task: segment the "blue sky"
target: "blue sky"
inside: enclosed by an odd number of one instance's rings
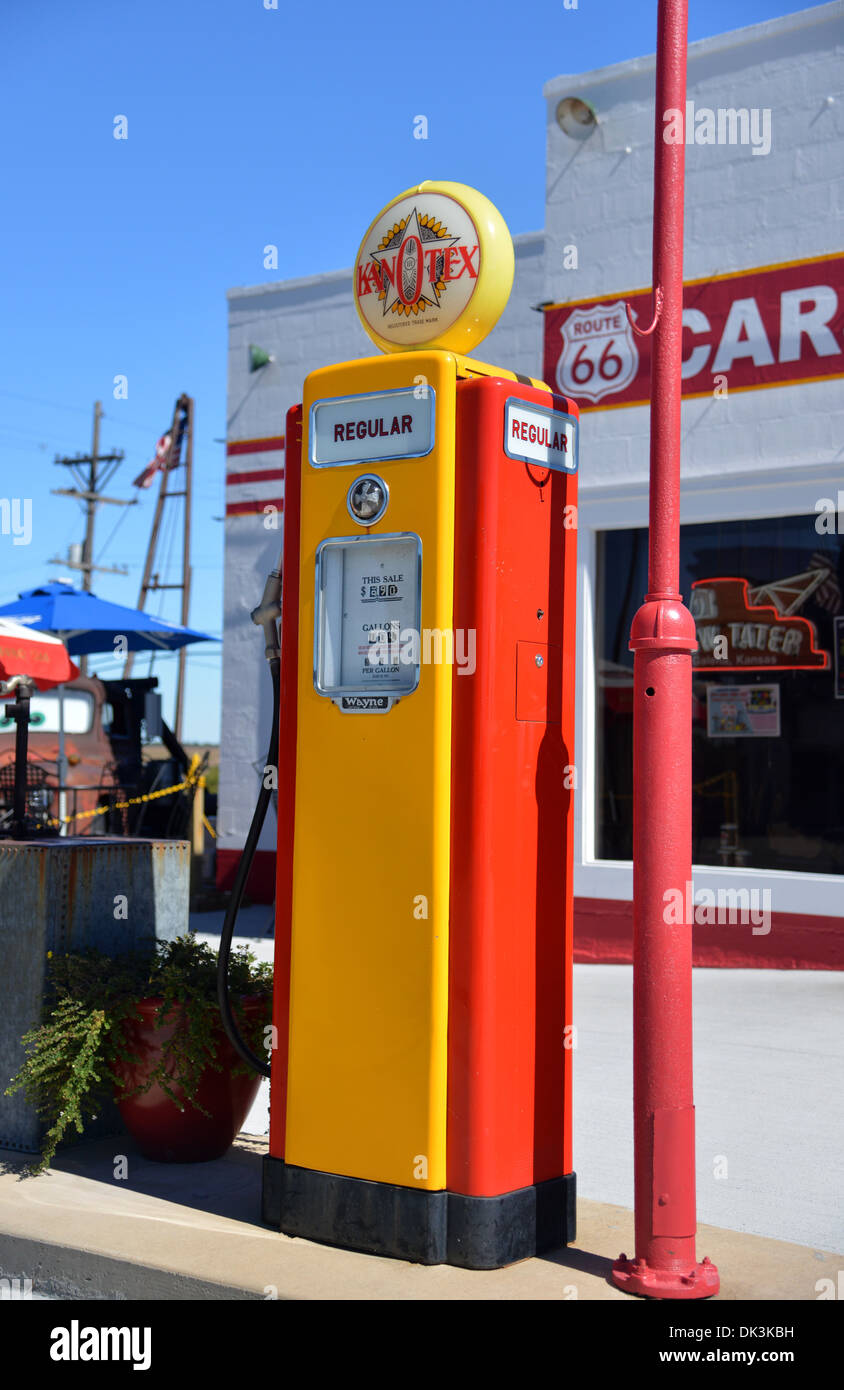
[[[196,400],[193,627],[221,633],[224,462],[227,287],[308,275],[349,265],[370,219],[397,191],[426,177],[453,179],[475,185],[498,205],[514,234],[541,228],[544,220],[544,81],[654,51],[657,0],[552,0],[481,0],[477,5],[370,6],[334,1],[266,9],[264,0],[107,0],[3,0],[0,22],[0,107],[5,214],[0,232],[0,495],[33,499],[33,535],[28,547],[0,534],[0,603],[65,570],[46,562],[84,534],[77,503],[51,496],[50,488],[70,484],[54,456],[89,451],[93,401],[104,402],[101,450],[124,449],[126,457],[108,492],[126,497],[184,390]],[[117,602],[135,604],[156,488],[133,509],[100,508],[94,558],[105,565],[128,565],[129,577],[97,576],[94,590]],[[188,661],[186,739],[218,741],[220,650],[194,648]],[[690,40],[809,7],[794,0],[690,0]],[[172,716],[171,657],[158,661],[168,718]],[[157,595],[151,609],[176,618],[178,596]],[[278,274],[263,269],[263,246],[279,245]],[[428,117],[428,141],[413,140],[412,120],[419,113]],[[114,375],[128,377],[128,399],[112,399]],[[114,116],[128,118],[128,140],[113,139]],[[116,671],[114,663],[94,661],[104,675]]]

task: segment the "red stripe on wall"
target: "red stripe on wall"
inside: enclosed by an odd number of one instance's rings
[[[281,513],[284,509],[283,499],[262,499],[257,501],[250,501],[226,503],[225,516],[253,514],[261,514],[266,506],[274,506]]]
[[[284,479],[284,468],[275,469],[255,470],[240,472],[231,472],[226,475],[226,485],[231,486],[245,483],[280,479]]]
[[[694,925],[693,930],[693,965],[703,967],[844,970],[844,918],[772,912],[769,933],[754,935],[751,924]],[[630,964],[632,959],[633,904],[629,901],[576,898],[575,906],[574,960],[579,963]]]
[[[262,903],[272,903],[275,897],[276,855],[274,851],[256,851],[245,889],[245,896],[253,902]],[[216,852],[215,877],[217,888],[222,891],[232,890],[242,851],[238,849],[224,849],[218,848]]]
[[[228,441],[226,447],[227,456],[267,451],[280,450],[284,448],[284,436],[275,436],[255,439],[249,439]]]
[[[693,962],[696,967],[844,970],[844,918],[811,916],[802,914],[773,913],[770,934],[753,936],[751,926],[694,927],[693,932]],[[632,963],[632,903],[628,901],[576,898],[574,904],[574,956],[576,963],[628,964]],[[248,895],[253,901],[271,903],[274,897],[276,855],[271,851],[257,852],[247,887]],[[241,850],[217,849],[216,878],[218,889],[231,889]]]

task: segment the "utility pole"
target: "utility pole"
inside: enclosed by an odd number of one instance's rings
[[[96,400],[94,408],[93,435],[90,462],[89,487],[89,495],[86,501],[86,531],[83,546],[83,590],[91,591],[91,570],[94,528],[96,511],[96,494],[100,423],[102,416],[102,403]]]
[[[56,457],[55,463],[70,468],[79,486],[72,488],[59,488],[50,490],[56,495],[73,497],[85,503],[86,525],[81,561],[71,558],[54,557],[48,562],[81,571],[83,591],[90,592],[92,585],[92,572],[127,574],[127,567],[106,567],[93,565],[93,545],[96,511],[100,504],[127,506],[137,504],[137,499],[120,499],[103,495],[101,490],[110,480],[124,457],[123,450],[103,455],[99,454],[100,424],[103,414],[101,402],[97,401],[94,406],[92,445],[90,455],[77,455],[73,457]],[[78,660],[80,674],[87,675],[87,657],[83,656]],[[103,464],[103,472],[98,471]]]

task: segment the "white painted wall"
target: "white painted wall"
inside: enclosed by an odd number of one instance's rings
[[[685,280],[841,251],[844,196],[844,4],[837,2],[692,44],[688,56],[688,96],[698,108],[771,108],[771,153],[755,156],[747,146],[686,145]],[[611,298],[651,285],[654,59],[648,57],[585,74],[556,78],[544,88],[547,107],[546,302]],[[721,399],[699,398],[683,403],[682,522],[807,513],[844,482],[844,391],[840,379],[744,392]],[[576,811],[576,895],[631,899],[632,865],[597,861],[594,856],[595,738],[594,640],[596,531],[646,524],[650,418],[646,407],[590,411],[582,416],[580,454],[577,758],[582,773]],[[771,887],[774,911],[841,914],[841,877],[695,868],[695,885],[708,888],[739,875],[743,886]],[[600,123],[588,141],[576,142],[560,131],[554,112],[563,96],[578,96],[595,106]],[[574,244],[578,251],[578,269],[564,270],[564,247]]]

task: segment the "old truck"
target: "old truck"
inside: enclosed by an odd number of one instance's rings
[[[156,678],[105,680],[92,676],[80,678],[59,688],[34,694],[31,700],[27,776],[27,816],[36,833],[59,834],[62,815],[69,834],[119,834],[183,839],[188,832],[193,794],[191,787],[147,800],[140,799],[151,792],[161,792],[183,781],[191,760],[162,717]],[[0,702],[0,835],[10,824],[14,778],[15,724]],[[59,783],[59,722],[63,725],[66,773],[62,787]],[[148,744],[160,737],[167,756],[149,757]],[[216,810],[214,795],[206,793],[206,814],[213,816]]]

